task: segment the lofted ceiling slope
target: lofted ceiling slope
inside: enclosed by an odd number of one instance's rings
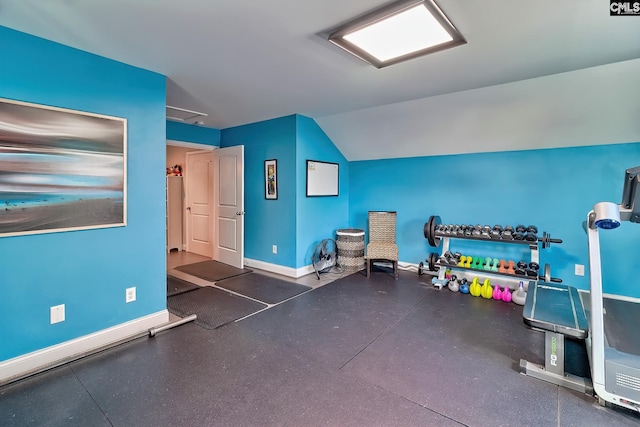
[[[209,114],[206,118],[197,118],[207,126],[221,129],[296,113],[316,119],[348,159],[404,157],[412,152],[421,155],[444,154],[458,152],[427,144],[398,153],[385,137],[376,138],[375,132],[369,132],[366,142],[351,138],[369,119],[379,121],[388,107],[390,112],[384,124],[387,135],[395,130],[407,140],[419,139],[419,135],[410,135],[412,125],[393,116],[399,103],[418,121],[425,104],[417,101],[444,95],[640,58],[640,17],[609,17],[608,1],[600,0],[436,0],[439,5],[466,38],[466,45],[382,69],[376,69],[327,42],[326,34],[332,27],[389,2],[382,0],[270,0],[250,2],[214,0],[125,0],[103,1],[64,0],[1,0],[0,5],[0,25],[18,30],[166,75],[167,79],[167,104]],[[487,145],[466,151],[494,151],[503,147]],[[357,113],[358,120],[347,120]]]

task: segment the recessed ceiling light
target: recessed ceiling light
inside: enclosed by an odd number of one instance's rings
[[[337,29],[329,36],[329,40],[347,51],[379,68],[438,51],[454,47],[466,43],[464,38],[433,0],[403,0],[374,11],[360,18],[356,18]]]

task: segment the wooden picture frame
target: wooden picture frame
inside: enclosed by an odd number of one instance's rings
[[[277,200],[278,198],[277,166],[277,159],[271,159],[269,160],[265,160],[264,164],[265,166],[265,199],[270,200]]]

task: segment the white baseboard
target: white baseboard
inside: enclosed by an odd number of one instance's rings
[[[298,278],[309,274],[314,273],[314,269],[312,265],[301,267],[296,269],[291,267],[288,267],[257,260],[245,258],[244,263],[245,267],[253,267],[262,270],[294,278]]]
[[[154,327],[165,324],[169,321],[169,315],[167,310],[164,310],[106,329],[65,342],[4,361],[0,363],[0,385],[42,370],[57,366],[78,358],[85,354],[90,353],[100,348],[104,348],[143,333]]]

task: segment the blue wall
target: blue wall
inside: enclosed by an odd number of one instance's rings
[[[304,116],[297,116],[297,188],[298,200],[296,214],[297,223],[296,228],[297,243],[298,247],[296,261],[298,267],[311,264],[311,259],[314,249],[318,242],[326,238],[335,238],[335,230],[348,227],[349,211],[349,164],[341,153],[314,120]],[[339,197],[306,197],[306,160],[314,160],[335,163],[339,163]]]
[[[125,118],[128,122],[127,189],[127,227],[0,238],[0,272],[0,360],[5,360],[164,310],[166,303],[165,212],[165,80],[164,76],[83,52],[0,26],[0,97]],[[49,325],[49,307],[59,304],[66,304],[66,322]],[[125,288],[137,286],[137,302],[125,304]]]
[[[350,224],[365,229],[367,210],[396,210],[398,214],[398,239],[401,261],[416,263],[425,260],[429,252],[438,251],[429,246],[423,234],[423,227],[430,215],[439,215],[444,223],[452,224],[525,225],[533,224],[557,238],[563,239],[563,243],[540,251],[540,261],[551,265],[552,276],[561,278],[567,283],[588,290],[588,255],[587,236],[581,225],[594,204],[600,201],[620,202],[625,168],[640,165],[640,143],[600,146],[415,158],[350,162]],[[640,297],[640,287],[635,285],[637,278],[637,267],[633,258],[636,253],[640,227],[629,223],[605,236],[601,233],[605,292]],[[528,258],[528,250],[523,253],[512,245],[504,245],[454,240],[450,249],[464,253],[519,259]],[[585,265],[587,274],[583,277],[575,276],[573,267],[576,263]]]
[[[290,267],[296,267],[296,115],[221,130],[221,148],[244,144],[245,168],[244,174],[245,186],[245,257],[270,263]],[[265,200],[265,185],[264,160],[277,159],[277,182],[278,196],[277,200]],[[278,254],[272,254],[272,245],[278,245]]]
[[[214,146],[220,146],[220,138],[221,132],[217,129],[166,120],[166,139],[170,140],[188,142]]]
[[[221,147],[245,145],[245,257],[286,267],[300,268],[311,264],[311,253],[317,241],[335,236],[335,229],[347,226],[348,218],[348,163],[337,148],[312,119],[297,114],[276,119],[221,130]],[[340,163],[339,197],[306,197],[306,159]],[[264,196],[264,160],[277,159],[278,200],[266,200]],[[272,245],[278,245],[278,254],[272,254]]]

